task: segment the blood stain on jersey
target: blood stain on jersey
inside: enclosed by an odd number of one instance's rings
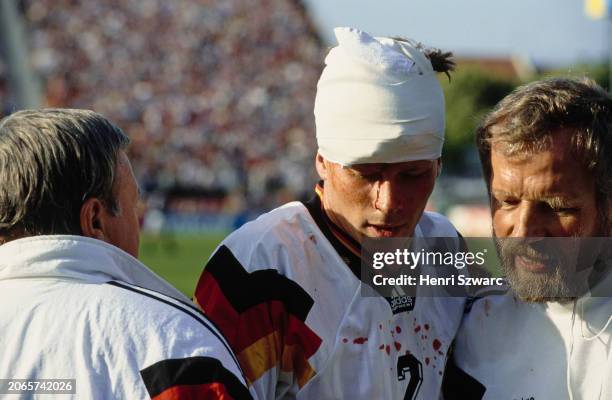
[[[390,355],[390,345],[386,345],[385,348],[385,352],[386,350],[387,355]]]
[[[402,344],[401,346],[401,343],[397,342],[394,342],[394,344],[396,351],[398,351],[399,352],[401,348]]]
[[[414,332],[416,333],[420,331],[421,329],[421,327],[422,326],[418,325],[414,328]]]
[[[432,341],[432,346],[434,350],[435,351],[439,351],[440,347],[441,347],[441,343],[438,339],[434,339],[433,343]]]
[[[358,337],[360,338],[356,338],[353,340],[353,344],[363,344],[368,341],[368,338],[364,337]]]
[[[382,328],[382,324],[379,324],[379,330],[382,330],[383,326]]]
[[[347,343],[348,341],[348,339],[347,338],[343,338],[342,342],[343,340],[343,343]]]
[[[425,360],[426,365],[429,365],[430,361],[429,357],[426,357]]]
[[[428,324],[424,324],[424,328],[425,330],[429,330],[429,325]]]
[[[396,331],[398,334],[401,333],[402,330],[401,329],[399,326],[396,326]]]
[[[314,234],[311,234],[309,237],[309,238],[316,246],[317,242],[316,238]]]
[[[384,344],[381,344],[379,347],[380,350],[383,350],[385,346]]]

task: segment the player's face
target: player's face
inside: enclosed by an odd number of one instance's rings
[[[569,255],[561,256],[568,249],[563,246],[568,241],[544,239],[554,237],[580,237],[597,236],[602,233],[602,224],[597,211],[595,192],[595,179],[570,151],[570,135],[564,132],[555,136],[549,149],[530,156],[507,156],[498,145],[494,145],[491,154],[492,169],[491,200],[493,231],[498,240],[498,247],[501,253],[504,269],[513,288],[521,297],[533,301],[542,301],[552,297],[563,297],[572,291],[571,273],[576,271],[576,264],[570,265],[566,260],[570,259]],[[560,246],[555,254],[550,250]]]
[[[139,190],[132,170],[131,165],[125,152],[120,151],[118,157],[117,171],[115,185],[115,194],[119,212],[117,215],[106,215],[111,223],[105,225],[105,236],[108,242],[120,248],[135,257],[138,257],[139,243],[139,220],[138,216],[139,198]]]
[[[411,236],[422,214],[433,188],[440,166],[439,160],[424,160],[386,164],[381,163],[356,165],[349,168],[328,161],[318,154],[317,159],[317,169],[324,183],[323,205],[328,216],[349,235],[360,242],[365,237],[392,237]]]

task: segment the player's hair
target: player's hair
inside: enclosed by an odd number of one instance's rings
[[[110,212],[116,215],[120,212],[116,200],[114,189],[118,152],[128,146],[129,139],[121,130],[101,115],[87,110],[61,109],[43,109],[16,112],[0,121],[0,210],[0,242],[26,236],[50,234],[80,234],[80,209],[86,198],[98,197]]]
[[[454,53],[435,48],[425,47],[422,43],[402,37],[397,36],[392,38],[397,41],[408,43],[421,51],[428,58],[432,65],[433,70],[439,73],[444,73],[450,81],[451,78],[450,73],[454,70],[456,65],[454,60],[452,58]]]
[[[476,132],[476,139],[481,163],[489,192],[492,174],[491,159],[491,144],[500,144],[500,150],[509,155],[520,153],[527,157],[546,149],[551,145],[552,136],[559,133],[561,129],[569,129],[572,135],[571,142],[573,153],[596,178],[596,193],[599,209],[607,214],[612,201],[612,99],[607,92],[590,79],[552,78],[527,84],[516,89],[499,103],[482,121]]]

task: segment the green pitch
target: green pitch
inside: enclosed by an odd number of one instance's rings
[[[199,276],[205,264],[212,252],[226,235],[225,233],[196,234],[166,234],[161,235],[145,234],[141,235],[140,253],[139,257],[141,261],[188,296],[192,297]]]

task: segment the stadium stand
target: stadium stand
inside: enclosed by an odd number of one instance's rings
[[[186,0],[174,1],[156,0],[124,1],[24,0],[21,5],[28,28],[32,64],[44,83],[44,105],[95,109],[118,123],[132,139],[130,154],[137,177],[146,193],[193,193],[198,204],[188,201],[175,201],[165,207],[184,207],[188,210],[240,212],[245,209],[269,209],[291,198],[298,198],[311,191],[314,180],[313,158],[315,153],[314,124],[312,113],[316,82],[322,67],[324,48],[304,7],[299,0]],[[3,82],[0,78],[0,101],[4,101]]]

